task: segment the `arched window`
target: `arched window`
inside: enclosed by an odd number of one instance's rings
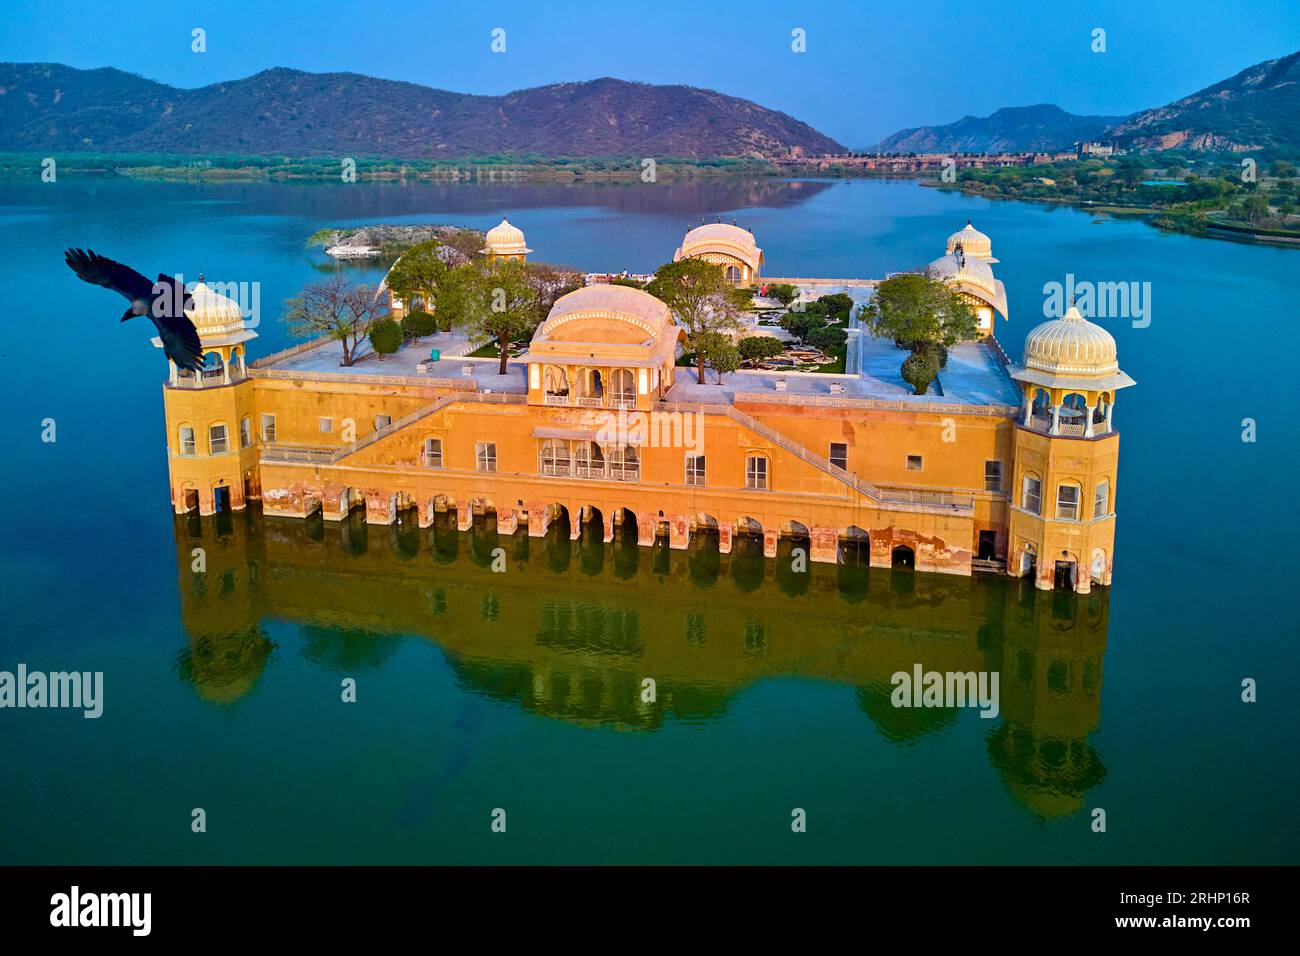
[[[224,454],[229,450],[228,430],[225,423],[214,423],[209,426],[209,453],[213,455]]]
[[[617,403],[634,403],[636,398],[635,378],[632,372],[626,369],[616,369],[611,373],[610,380],[613,400]]]
[[[178,430],[179,446],[181,456],[192,457],[196,455],[196,439],[194,427],[187,425],[181,425]]]
[[[544,386],[546,393],[556,395],[567,395],[569,390],[566,370],[559,366],[546,366],[544,373]]]
[[[740,268],[734,265],[730,265],[725,268],[725,273],[727,280],[733,283],[739,283],[742,278],[742,274]]]
[[[1109,486],[1108,481],[1102,481],[1096,485],[1093,506],[1093,518],[1100,518],[1109,514]]]
[[[1080,504],[1081,490],[1079,486],[1074,484],[1062,483],[1058,487],[1055,518],[1065,520],[1077,520],[1080,516]]]

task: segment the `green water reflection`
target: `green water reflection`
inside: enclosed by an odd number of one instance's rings
[[[1015,799],[1037,817],[1076,813],[1107,771],[1090,738],[1099,723],[1109,593],[1044,592],[1003,577],[966,578],[869,568],[861,562],[794,570],[787,541],[774,561],[742,538],[730,555],[719,555],[716,538],[700,537],[686,551],[637,547],[633,528],[607,544],[585,529],[572,541],[563,522],[543,538],[499,535],[490,516],[461,534],[443,516],[426,530],[407,517],[390,527],[365,525],[358,511],[343,523],[270,519],[253,512],[211,518],[178,517],[175,526],[185,646],[176,670],[204,701],[227,706],[250,692],[275,660],[266,622],[290,621],[301,627],[302,656],[325,669],[349,675],[387,666],[400,644],[413,637],[433,642],[444,654],[462,692],[548,718],[580,725],[652,733],[670,721],[704,725],[725,719],[737,693],[763,680],[793,676],[852,686],[863,717],[898,748],[916,747],[966,716],[953,709],[898,709],[891,704],[891,675],[920,663],[926,670],[1000,672],[1000,716],[987,722],[987,757]],[[643,679],[656,681],[656,701],[643,701]],[[198,548],[207,568],[195,571]]]

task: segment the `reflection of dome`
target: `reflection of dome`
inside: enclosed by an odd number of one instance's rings
[[[505,256],[519,256],[533,252],[526,247],[524,233],[518,228],[509,223],[504,217],[500,224],[487,231],[485,239],[485,248],[481,251],[488,255]]]
[[[1118,371],[1116,342],[1112,335],[1101,327],[1086,320],[1073,304],[1064,317],[1043,323],[1032,329],[1026,338],[1023,367],[1053,374],[1073,376],[1109,375]]]
[[[217,292],[201,279],[189,290],[192,298],[192,305],[184,311],[193,323],[202,338],[207,338],[231,335],[245,330],[244,319],[239,305],[232,299]]]
[[[962,229],[948,237],[946,248],[947,254],[954,254],[959,243],[966,257],[991,262],[996,262],[992,255],[990,238],[974,228],[969,219],[967,225]]]

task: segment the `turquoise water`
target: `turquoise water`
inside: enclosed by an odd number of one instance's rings
[[[0,284],[12,308],[0,355],[6,380],[2,669],[103,670],[106,712],[98,721],[67,711],[0,710],[0,863],[545,862],[1230,863],[1297,862],[1297,649],[1291,559],[1296,532],[1295,251],[1197,239],[1061,208],[979,200],[902,183],[774,182],[632,187],[176,185],[99,180],[5,185],[0,213]],[[168,508],[161,394],[165,366],[143,327],[119,325],[113,297],[74,280],[60,259],[66,245],[89,246],[141,269],[262,284],[258,355],[288,344],[276,305],[327,268],[303,243],[317,227],[379,221],[442,221],[486,228],[505,214],[525,230],[536,258],[597,270],[652,270],[701,217],[734,219],[756,231],[771,275],[876,276],[926,263],[968,218],[992,237],[1012,316],[997,332],[1011,354],[1042,316],[1044,282],[1150,282],[1151,325],[1104,319],[1137,386],[1122,395],[1115,414],[1122,442],[1114,587],[1079,600],[1027,592],[1014,582],[818,567],[803,581],[751,555],[683,554],[534,539],[505,576],[491,574],[483,536],[261,521],[175,521]],[[1002,714],[901,711],[888,707],[888,675],[917,661],[1003,672]],[[209,573],[195,579],[186,558],[197,539],[211,554]],[[1259,703],[1240,702],[1242,678],[1259,680]],[[639,704],[640,680],[658,680],[657,703]],[[358,680],[358,703],[339,702],[342,678]],[[189,832],[193,807],[208,811],[208,833]],[[808,832],[790,833],[794,807],[808,811]],[[1094,807],[1107,810],[1107,833],[1089,831]],[[507,810],[507,833],[490,833],[490,813]],[[1242,419],[1257,420],[1258,441],[1242,443]],[[57,442],[40,441],[44,419],[56,420]]]

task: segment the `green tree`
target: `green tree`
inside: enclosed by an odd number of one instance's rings
[[[717,384],[722,384],[722,375],[736,370],[741,364],[741,352],[727,335],[716,331],[708,331],[697,336],[697,359],[704,359],[717,372]],[[700,378],[702,384],[705,379]]]
[[[663,301],[687,330],[688,347],[695,351],[698,381],[704,383],[705,352],[699,340],[702,336],[739,328],[738,316],[741,310],[740,301],[735,289],[726,279],[720,266],[692,258],[686,258],[662,266],[656,271],[654,279],[647,285],[646,291]]]
[[[826,325],[812,331],[807,339],[809,344],[829,354],[844,347],[847,341],[847,332],[842,327]]]
[[[334,276],[323,281],[309,284],[295,297],[287,301],[282,316],[292,335],[303,338],[329,336],[341,342],[343,353],[342,365],[350,366],[354,363],[359,345],[367,336],[370,326],[380,314],[380,307],[373,289],[367,285],[354,283],[344,276]]]
[[[442,244],[436,240],[430,240],[413,246],[405,251],[389,271],[386,281],[395,296],[403,300],[409,308],[416,306],[422,301],[427,304],[436,302],[437,292],[449,269],[443,255]]]
[[[855,303],[851,296],[846,293],[834,293],[836,294],[821,296],[816,302],[825,308],[829,317],[836,322],[845,322],[849,319]]]
[[[799,295],[799,291],[794,285],[786,283],[778,283],[768,285],[767,297],[776,299],[784,306],[788,307]]]
[[[408,314],[402,319],[401,326],[405,335],[413,339],[418,339],[422,337],[435,334],[438,330],[438,324],[434,315],[424,311],[415,311]]]
[[[488,268],[480,268],[476,265],[467,266],[474,272],[462,300],[459,321],[471,338],[491,338],[497,341],[500,351],[499,374],[506,374],[511,341],[530,336],[540,320],[536,292],[522,263],[498,261]]]
[[[1278,159],[1271,162],[1271,171],[1273,176],[1280,178],[1289,178],[1295,176],[1295,167],[1293,163],[1288,160]]]
[[[377,319],[370,326],[369,337],[372,347],[382,361],[385,356],[396,352],[400,349],[403,339],[402,329],[396,321],[387,317]]]
[[[1269,216],[1269,205],[1267,197],[1259,192],[1253,192],[1241,202],[1242,217],[1251,223],[1259,223]]]
[[[918,395],[925,395],[929,386],[937,376],[940,368],[940,364],[937,352],[933,349],[924,347],[916,351],[912,352],[902,364],[902,378],[914,388],[914,393]]]
[[[802,343],[807,343],[814,332],[827,326],[826,317],[817,311],[803,310],[793,310],[784,314],[780,320],[781,327],[792,334]]]
[[[785,346],[775,337],[767,335],[758,335],[741,338],[737,344],[742,359],[750,361],[760,361],[781,354]]]
[[[950,347],[960,341],[976,338],[979,333],[978,320],[970,306],[946,283],[920,274],[896,275],[880,283],[871,302],[863,311],[863,318],[876,336],[894,339],[901,347],[913,350],[927,342]]]

